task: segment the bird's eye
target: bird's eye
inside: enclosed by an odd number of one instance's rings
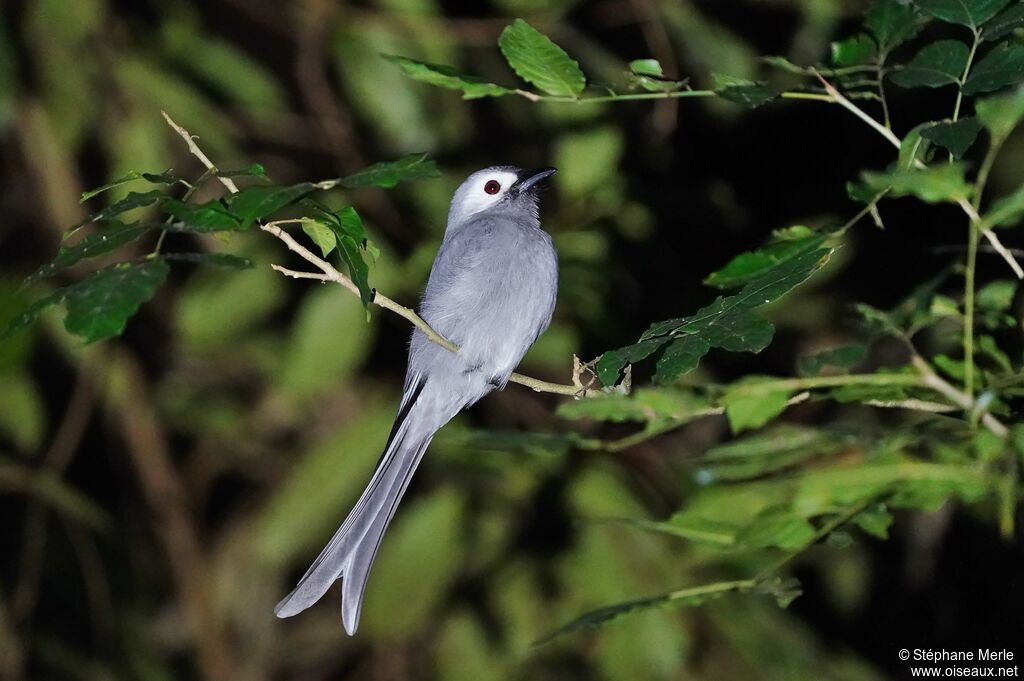
[[[500,191],[501,187],[500,183],[494,180],[489,180],[484,186],[484,191],[488,194],[492,195],[496,194]]]

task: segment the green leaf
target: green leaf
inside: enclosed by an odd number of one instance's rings
[[[3,341],[31,325],[45,311],[62,301],[67,293],[67,289],[59,289],[32,303],[24,310],[12,318],[0,335],[0,341]]]
[[[875,38],[880,50],[886,53],[916,35],[927,21],[911,4],[896,0],[876,0],[866,14],[865,26]]]
[[[919,504],[923,507],[935,508],[954,493],[967,501],[976,501],[991,493],[990,479],[981,469],[959,465],[923,463],[906,461],[898,463],[869,463],[808,471],[801,477],[793,506],[794,510],[805,515],[815,515],[829,511],[837,506],[845,506],[875,499],[883,495],[891,495],[891,505],[905,507]]]
[[[963,93],[969,96],[992,91],[1020,82],[1024,79],[1024,45],[1009,43],[1001,43],[994,48],[979,62],[973,66],[968,77],[963,86]]]
[[[989,97],[975,101],[976,115],[990,132],[993,138],[997,140],[1005,140],[1024,117],[1024,88],[1019,88],[1009,93]]]
[[[661,64],[655,59],[640,59],[629,62],[630,74],[632,81],[643,89],[650,92],[669,92],[678,90],[687,82],[683,80],[675,80],[665,76]]]
[[[958,83],[965,69],[970,51],[967,45],[957,40],[940,40],[923,47],[902,70],[892,72],[890,79],[896,84],[902,87],[940,87]]]
[[[976,29],[990,19],[1006,5],[1011,0],[915,0],[915,4],[928,14],[946,22],[958,24]]]
[[[864,172],[861,177],[871,187],[879,191],[889,188],[891,196],[914,196],[928,203],[956,202],[969,196],[971,189],[964,177],[964,167],[957,163],[944,163],[921,170],[904,170],[887,173]]]
[[[768,271],[779,264],[809,250],[819,247],[825,240],[827,236],[802,227],[795,227],[787,230],[781,230],[775,234],[775,240],[759,250],[738,254],[724,267],[705,278],[704,283],[719,289],[727,289],[743,285]]]
[[[731,592],[751,590],[757,586],[753,579],[730,582],[721,582],[693,588],[679,590],[645,598],[641,598],[593,610],[575,619],[534,643],[535,646],[545,644],[561,636],[583,630],[597,627],[623,615],[657,607],[671,605],[679,607],[696,607]]]
[[[837,67],[844,67],[861,65],[873,62],[876,55],[876,43],[868,34],[859,34],[843,40],[831,43],[831,62]]]
[[[678,377],[691,371],[697,367],[701,358],[708,353],[711,347],[707,340],[696,336],[682,336],[674,339],[668,346],[657,363],[656,370],[656,380],[662,384],[669,384],[675,381]]]
[[[993,41],[1001,38],[1020,28],[1024,28],[1024,4],[1016,2],[994,17],[983,26],[981,36],[983,41]]]
[[[363,306],[367,308],[373,299],[374,293],[368,282],[369,267],[364,257],[365,247],[365,239],[357,240],[352,233],[365,234],[361,219],[354,208],[348,207],[339,212],[336,220],[328,223],[329,227],[333,231],[341,260],[345,263],[352,281],[357,285]]]
[[[436,163],[424,153],[410,154],[393,161],[376,163],[354,174],[341,179],[337,183],[346,188],[376,187],[383,188],[393,188],[400,182],[423,178],[431,178],[439,176]]]
[[[519,77],[535,86],[547,95],[577,97],[582,93],[586,83],[586,79],[577,62],[570,57],[565,51],[522,19],[516,19],[513,23],[505,28],[499,38],[499,47],[506,60]]]
[[[702,466],[697,472],[697,479],[707,483],[747,479],[788,468],[817,457],[825,456],[848,446],[845,439],[823,430],[799,427],[788,424],[782,424],[712,448],[705,453]]]
[[[27,281],[31,281],[50,276],[61,270],[71,266],[84,259],[108,253],[124,245],[134,241],[149,231],[153,225],[125,224],[114,222],[111,226],[99,232],[87,235],[71,246],[61,245],[55,258],[32,274]]]
[[[882,540],[888,539],[889,528],[893,521],[893,517],[884,504],[879,503],[869,507],[855,516],[852,521],[862,529],[865,533]]]
[[[754,521],[740,532],[736,539],[736,543],[754,548],[766,548],[775,547],[787,550],[800,549],[815,537],[815,527],[804,517],[784,507],[774,507],[765,510],[755,517]]]
[[[920,133],[922,137],[948,150],[956,159],[960,159],[973,144],[982,127],[981,122],[975,117],[966,117],[954,122],[941,122],[922,129]]]
[[[791,393],[787,390],[760,391],[750,389],[758,383],[754,381],[741,383],[729,390],[721,399],[721,403],[725,408],[726,415],[733,433],[738,433],[744,430],[759,428],[775,418],[785,410]]]
[[[763,82],[757,82],[721,74],[713,73],[714,89],[719,96],[728,101],[745,106],[752,109],[759,107],[777,98],[779,94],[779,90]]]
[[[220,177],[234,178],[235,177],[255,177],[266,178],[266,172],[264,167],[258,163],[252,163],[245,168],[234,170],[218,170],[216,174]]]
[[[306,182],[289,186],[251,186],[243,189],[227,198],[228,207],[239,221],[239,229],[246,230],[255,222],[266,218],[311,193],[317,188],[314,184]]]
[[[123,331],[128,319],[136,313],[141,304],[149,300],[163,282],[169,270],[168,264],[159,258],[140,262],[114,265],[98,271],[68,289],[65,297],[67,312],[64,324],[68,331],[81,337],[88,343],[118,335]]]
[[[713,346],[733,351],[748,350],[758,352],[771,340],[772,326],[763,320],[757,321],[749,315],[740,314],[756,307],[774,302],[807,279],[828,262],[832,249],[816,249],[801,254],[783,262],[745,285],[737,295],[719,298],[690,317],[664,321],[651,326],[641,337],[642,341],[670,333],[700,335],[707,339]]]
[[[207,233],[221,231],[236,231],[242,229],[240,222],[224,205],[218,198],[203,204],[187,204],[176,199],[165,197],[161,202],[161,208],[175,220],[167,228],[176,231]]]
[[[181,180],[168,171],[158,174],[135,171],[131,171],[126,174],[113,181],[102,186],[82,193],[80,199],[80,204],[108,190],[137,180],[144,179],[154,184],[172,184]]]
[[[144,193],[134,192],[130,192],[127,196],[98,212],[80,223],[76,227],[87,223],[110,219],[127,211],[137,208],[148,206],[160,200],[164,195],[160,190],[152,190]]]
[[[981,227],[985,229],[1014,226],[1018,224],[1024,214],[1024,187],[1009,195],[1002,197],[994,202],[982,218]]]
[[[816,376],[821,374],[824,369],[831,367],[846,372],[865,358],[867,354],[867,348],[860,344],[854,344],[833,348],[798,358],[798,373],[803,376]]]
[[[663,345],[668,342],[669,338],[655,338],[644,340],[629,346],[603,353],[596,367],[599,378],[604,386],[612,386],[616,384],[622,370],[627,364],[639,362],[654,353]]]
[[[187,252],[183,253],[172,253],[159,256],[165,261],[184,262],[204,266],[211,266],[232,269],[248,269],[253,267],[253,263],[250,259],[225,253],[196,253]]]
[[[472,76],[461,74],[451,66],[432,64],[418,61],[401,56],[382,54],[383,58],[399,66],[403,73],[414,80],[432,85],[449,89],[459,90],[463,91],[463,99],[473,99],[487,97],[495,97],[515,93],[513,90],[494,84]]]
[[[317,222],[303,222],[302,227],[305,234],[319,247],[321,254],[325,257],[336,247],[337,243],[334,232],[330,226]]]
[[[584,400],[575,400],[563,402],[558,408],[557,412],[560,417],[571,419],[589,419],[614,422],[636,421],[641,422],[684,421],[706,413],[709,406],[707,400],[690,392],[671,388],[642,388],[635,389],[629,396],[619,393],[599,393]]]

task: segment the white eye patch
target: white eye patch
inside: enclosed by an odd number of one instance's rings
[[[493,205],[502,199],[508,190],[518,179],[516,174],[508,171],[484,171],[471,178],[469,189],[464,198],[462,206],[462,213],[467,215],[481,211]]]

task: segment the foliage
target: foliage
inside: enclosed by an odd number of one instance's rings
[[[34,163],[22,174],[52,200],[29,204],[38,223],[67,229],[58,244],[45,244],[46,229],[23,230],[39,242],[16,264],[28,276],[20,282],[0,281],[0,491],[30,528],[37,512],[63,521],[47,552],[43,604],[92,612],[68,586],[80,561],[110,659],[92,655],[63,632],[84,617],[26,620],[34,543],[12,532],[8,555],[20,555],[12,595],[0,588],[0,639],[22,644],[33,676],[227,678],[309,675],[294,650],[312,650],[327,674],[365,671],[363,648],[340,644],[335,605],[286,624],[270,618],[271,604],[363,489],[393,415],[407,329],[399,319],[368,319],[378,289],[398,300],[413,300],[436,248],[453,182],[498,154],[559,163],[555,200],[544,199],[544,224],[553,234],[562,262],[559,314],[519,370],[565,383],[572,352],[595,352],[574,377],[589,390],[556,403],[512,386],[476,408],[516,431],[472,429],[473,412],[445,427],[433,445],[429,471],[418,479],[393,524],[371,581],[361,636],[389,656],[393,645],[423,655],[421,678],[543,678],[564,675],[567,664],[606,678],[629,678],[642,666],[655,677],[794,678],[794,669],[814,669],[816,679],[878,678],[867,666],[838,661],[788,606],[803,592],[818,601],[837,597],[828,590],[868,584],[864,575],[848,576],[868,554],[862,545],[913,532],[905,512],[964,506],[1010,541],[1017,534],[1024,428],[1020,426],[1020,285],[1007,248],[1024,216],[1014,156],[1024,115],[1024,4],[1007,0],[873,0],[859,25],[832,3],[781,3],[801,19],[801,38],[785,56],[758,56],[740,35],[691,3],[659,3],[643,26],[665,31],[668,49],[614,49],[570,26],[568,4],[523,19],[448,19],[435,6],[370,3],[306,25],[292,37],[302,68],[263,59],[212,33],[204,15],[154,8],[153,29],[121,23],[104,1],[42,0],[24,7],[24,39],[12,41],[0,27],[0,125],[15,126]],[[715,142],[733,165],[753,164],[757,181],[788,171],[793,195],[843,193],[820,185],[819,167],[793,168],[763,154],[769,137],[735,134],[756,121],[830,107],[834,139],[857,135],[890,148],[887,165],[872,150],[838,162],[825,139],[792,139],[785,144],[819,146],[819,161],[846,169],[853,202],[845,221],[821,218],[817,207],[771,223],[703,171],[688,176],[678,161],[671,186],[671,211],[657,210],[660,164],[680,152],[660,137],[668,119],[686,145],[706,117],[724,138]],[[941,234],[962,233],[949,266],[903,290],[907,277],[879,270],[876,287],[851,287],[866,302],[851,305],[837,281],[854,263],[875,262],[868,244],[936,246]],[[336,285],[312,286],[281,277],[269,265],[299,258],[269,249],[278,228],[350,278],[361,306]],[[160,122],[161,107],[197,136],[192,141],[229,170],[199,167],[182,140]],[[707,248],[716,259],[669,252],[670,230],[693,232],[694,250]],[[729,213],[740,226],[696,242],[707,213]],[[900,108],[927,87],[937,107],[922,121]],[[74,164],[102,156],[102,168],[81,173],[99,188],[82,191]],[[822,577],[803,586],[790,576],[793,562]],[[669,259],[673,278],[641,289]],[[86,441],[71,469],[65,442]],[[47,309],[64,307],[63,329],[49,322]]]

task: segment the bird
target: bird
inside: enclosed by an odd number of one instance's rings
[[[291,592],[273,610],[280,619],[293,616],[314,605],[340,578],[342,624],[351,637],[358,627],[366,585],[382,538],[412,477],[435,433],[460,412],[492,391],[503,389],[523,356],[551,322],[558,288],[558,259],[550,235],[541,228],[538,205],[541,182],[558,171],[552,167],[526,171],[514,166],[493,166],[471,173],[453,194],[445,230],[422,297],[419,314],[430,327],[459,347],[456,353],[432,341],[419,329],[414,329],[409,345],[407,369],[401,400],[390,435],[370,481],[348,516]]]

